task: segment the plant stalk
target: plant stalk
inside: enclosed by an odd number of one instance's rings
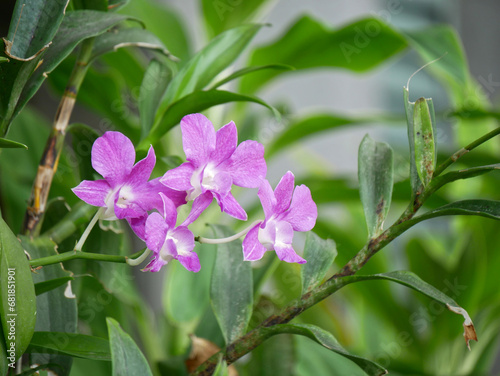
[[[92,51],[94,38],[89,38],[82,42],[78,57],[61,100],[56,114],[51,132],[46,144],[38,169],[34,183],[28,207],[26,211],[21,233],[26,235],[35,236],[39,234],[42,220],[44,214],[51,185],[63,147],[65,134],[75,102],[77,94],[79,90],[87,71]]]

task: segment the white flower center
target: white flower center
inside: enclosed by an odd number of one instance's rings
[[[276,225],[275,221],[273,217],[271,217],[269,221],[266,222],[266,226],[263,228],[259,227],[258,234],[258,239],[261,244],[268,250],[273,250],[274,248],[275,239],[276,235]]]
[[[133,200],[134,196],[132,190],[130,186],[125,185],[125,186],[115,188],[115,189],[109,192],[105,199],[106,209],[100,219],[107,220],[117,220],[114,208],[114,204],[115,196],[119,190],[119,197],[117,201],[117,206],[121,208],[125,208],[129,205],[129,201]]]
[[[209,163],[203,167],[201,167],[195,170],[191,178],[190,182],[193,187],[193,189],[188,192],[187,199],[189,201],[193,200],[199,196],[203,191],[202,187],[205,189],[211,189],[215,187],[214,180],[215,176],[217,172],[213,164]],[[203,174],[203,175],[200,183],[200,175]]]

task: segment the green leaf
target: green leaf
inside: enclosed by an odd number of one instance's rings
[[[171,79],[172,73],[168,66],[167,66],[158,60],[153,59],[149,64],[148,68],[146,69],[140,90],[139,99],[139,108],[141,128],[141,138],[145,138],[148,134],[153,125],[155,117],[157,111],[162,97]]]
[[[145,21],[146,28],[162,40],[163,44],[168,47],[173,54],[184,61],[190,57],[190,44],[186,26],[183,23],[184,18],[167,2],[153,2],[149,0],[135,0],[128,3],[126,7],[119,12],[126,14],[131,15]],[[120,0],[115,0],[112,2],[117,2]]]
[[[146,148],[153,144],[174,126],[178,124],[183,117],[187,114],[200,112],[214,106],[230,102],[251,102],[259,104],[266,107],[271,110],[276,118],[280,117],[279,113],[276,109],[260,99],[253,97],[220,90],[210,90],[208,91],[196,91],[184,97],[167,108],[163,114],[161,122],[156,122],[151,131],[148,137],[141,142],[138,148]]]
[[[85,9],[103,11],[107,11],[108,9],[108,0],[72,0],[72,2],[74,9]]]
[[[404,91],[403,93],[405,105],[405,110],[407,121],[407,131],[409,144],[410,154],[410,182],[412,190],[412,200],[417,196],[423,191],[423,186],[418,173],[418,169],[416,164],[415,135],[414,116],[415,102],[409,102],[409,92],[408,88],[404,87]]]
[[[440,187],[445,184],[458,180],[471,178],[479,176],[495,170],[500,170],[500,163],[496,164],[482,166],[474,167],[466,169],[454,171],[449,172],[443,175],[438,176],[433,179],[433,184],[434,184]]]
[[[7,375],[7,371],[9,367],[9,364],[12,364],[12,359],[10,362],[7,357],[8,357],[7,350],[5,346],[6,345],[3,339],[4,337],[3,331],[2,329],[2,325],[0,325],[0,338],[3,340],[0,340],[0,371],[2,375]]]
[[[66,284],[67,284],[67,282],[74,279],[75,278],[71,277],[67,276],[68,277],[62,277],[49,280],[36,283],[35,282],[34,288],[35,286],[35,293],[37,296]]]
[[[469,341],[473,340],[477,341],[477,339],[474,327],[468,313],[451,298],[436,288],[424,281],[412,272],[404,271],[396,271],[394,272],[364,276],[354,276],[346,277],[345,281],[348,283],[370,280],[375,280],[379,279],[392,281],[403,285],[413,289],[445,305],[452,312],[462,315],[464,318],[464,335],[467,346],[469,346]]]
[[[217,245],[217,253],[213,270],[210,291],[210,296],[214,312],[227,345],[232,342],[244,333],[251,317],[253,300],[251,263],[243,261],[241,241],[237,240],[232,242]],[[233,235],[231,231],[225,227],[221,226],[212,226],[215,238],[222,238]]]
[[[72,274],[64,269],[61,264],[45,266],[32,275],[35,284],[44,289],[51,287],[51,289],[42,294],[37,293],[36,302],[37,316],[35,328],[36,332],[65,332],[62,334],[53,336],[53,342],[62,346],[65,340],[66,331],[69,335],[77,332],[77,306],[76,297],[73,295],[71,287]],[[21,242],[24,249],[29,253],[31,258],[34,259],[56,255],[56,244],[51,240],[47,238],[37,238],[31,239],[25,236],[20,236]],[[39,364],[46,363],[52,363],[60,365],[56,368],[51,366],[47,367],[61,376],[69,375],[72,363],[72,358],[68,356],[60,354],[41,355],[33,354],[32,361]],[[63,280],[67,281],[57,286],[53,286]]]
[[[95,171],[92,166],[91,161],[91,152],[93,144],[99,135],[95,130],[87,125],[79,123],[69,124],[67,129],[67,133],[71,134],[72,146],[79,172],[79,176],[81,180],[93,180],[94,178]]]
[[[152,372],[144,356],[134,341],[120,326],[116,320],[108,317],[106,320],[108,328],[110,345],[112,358],[112,367],[114,376],[125,375],[152,375]]]
[[[0,118],[2,122],[0,126],[0,138],[6,131],[11,121],[22,109],[38,90],[45,79],[71,52],[79,43],[85,39],[101,34],[111,27],[125,20],[134,18],[126,16],[103,12],[88,10],[67,12],[50,47],[43,55],[43,60],[37,58],[27,62],[12,61],[6,64],[0,64],[0,78],[3,84],[0,88]]]
[[[337,256],[337,251],[335,242],[330,239],[324,240],[317,236],[314,232],[311,231],[307,233],[303,256],[307,262],[301,269],[302,283],[302,294],[304,294],[320,284]]]
[[[500,219],[500,201],[475,199],[473,200],[464,200],[451,203],[430,211],[416,217],[409,221],[411,225],[429,219],[442,216],[455,215],[474,215],[486,217],[492,219]]]
[[[111,360],[110,346],[110,342],[103,338],[79,334],[63,332],[58,332],[38,331],[33,334],[33,337],[27,351],[31,353],[40,353],[51,354],[58,353],[80,358],[109,361]]]
[[[269,69],[272,70],[293,70],[295,69],[291,66],[280,64],[270,64],[270,65],[251,67],[244,68],[237,71],[223,79],[217,82],[211,86],[211,89],[215,89],[233,80],[246,75],[256,72]]]
[[[432,178],[435,167],[435,160],[436,156],[433,125],[434,123],[434,111],[432,99],[420,98],[414,103],[413,118],[413,126],[415,149],[415,163],[419,177],[425,188],[428,185]]]
[[[363,117],[355,117],[345,116],[338,114],[315,114],[292,120],[287,126],[283,132],[274,137],[270,143],[266,147],[266,155],[268,158],[285,148],[305,138],[318,133],[346,126],[366,124],[376,121],[384,122],[389,124],[399,122],[400,118],[385,116],[375,115]]]
[[[293,66],[298,70],[323,67],[332,67],[348,69],[355,72],[360,72],[370,70],[402,50],[407,46],[406,40],[389,26],[375,18],[368,18],[357,21],[336,30],[330,30],[321,22],[308,16],[303,16],[288,29],[281,38],[263,47],[257,49],[252,53],[249,65],[285,64]],[[271,80],[283,72],[267,71],[254,74],[250,77],[245,77],[241,82],[241,90],[245,93],[254,93]]]
[[[388,144],[380,142],[376,142],[367,135],[363,139],[360,145],[358,157],[358,177],[359,181],[361,202],[362,202],[370,239],[377,236],[383,231],[383,225],[391,204],[394,175],[393,162],[393,152],[391,148]]]
[[[459,37],[456,31],[452,26],[446,25],[438,25],[419,30],[404,32],[405,37],[410,45],[421,55],[423,61],[428,62],[440,58],[426,68],[435,73],[435,76],[441,81],[445,83],[447,88],[451,89],[451,93],[457,105],[465,100],[472,100],[472,96],[469,90],[472,90],[470,74],[463,47]]]
[[[11,58],[25,61],[34,59],[39,54],[49,46],[61,23],[68,0],[38,0],[29,2],[17,1],[14,10],[11,21],[7,38],[4,38],[5,46],[5,53]]]
[[[34,287],[28,260],[19,241],[2,218],[0,218],[0,274],[3,278],[0,278],[0,318],[7,350],[10,356],[11,347],[15,353],[15,360],[8,359],[10,362],[14,362],[23,354],[29,343],[35,329],[36,307],[36,300]]]
[[[0,63],[7,62],[9,62],[9,59],[5,57],[1,56],[0,57]]]
[[[280,324],[267,328],[266,327],[267,335],[274,335],[286,333],[301,335],[309,338],[326,348],[349,359],[355,363],[370,376],[379,376],[387,374],[387,370],[376,363],[364,358],[351,354],[341,346],[332,334],[316,326],[308,324]]]
[[[130,0],[109,0],[109,2],[108,9],[113,10],[117,10],[125,6],[129,3]]]
[[[165,281],[164,309],[170,320],[179,325],[185,325],[194,329],[194,328],[202,317],[209,305],[210,280],[212,272],[212,268],[215,258],[215,246],[207,244],[196,244],[195,251],[199,256],[200,262],[203,266],[199,273],[194,273],[187,270],[179,263],[172,263],[169,267],[169,272]]]
[[[200,0],[206,28],[209,36],[212,37],[217,35],[224,31],[240,25],[254,21],[260,13],[260,11],[265,4],[271,2],[268,0],[256,0],[250,1],[238,0],[234,1],[212,0]]]
[[[137,28],[119,28],[97,36],[95,40],[90,61],[94,60],[98,57],[107,53],[116,51],[117,49],[125,47],[138,47],[156,50],[173,59],[173,57],[159,38],[148,30]]]
[[[21,143],[14,141],[2,138],[0,138],[0,148],[22,148],[27,149],[29,148],[25,145]]]
[[[175,76],[170,84],[160,107],[160,115],[171,104],[185,96],[203,88],[211,82],[215,77],[232,63],[242,52],[253,37],[263,25],[242,25],[229,30],[221,34],[215,38],[206,46],[189,60]]]
[[[213,376],[229,376],[229,373],[227,363],[224,358],[222,354],[219,357],[219,359],[215,369],[213,373]]]

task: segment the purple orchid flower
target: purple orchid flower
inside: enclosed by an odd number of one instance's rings
[[[247,214],[231,193],[232,184],[242,187],[251,188],[258,188],[265,177],[267,169],[264,157],[264,148],[259,142],[247,140],[237,146],[237,130],[234,122],[230,122],[215,132],[213,125],[203,114],[192,114],[184,117],[181,121],[181,127],[184,151],[186,155],[187,162],[174,169],[168,171],[160,180],[165,186],[175,190],[187,192],[187,201],[194,200],[191,212],[186,219],[183,224],[188,225],[198,218],[201,213],[207,208],[215,197],[222,211],[240,220],[247,220]]]
[[[181,192],[170,189],[159,183],[159,178],[148,181],[156,161],[154,150],[151,146],[147,156],[134,165],[136,154],[132,142],[125,136],[119,132],[109,131],[95,141],[92,148],[91,156],[92,166],[105,179],[93,181],[84,180],[76,187],[72,189],[79,198],[91,205],[106,208],[100,218],[106,220],[127,219],[133,229],[141,239],[144,239],[144,227],[148,211],[162,207],[163,203],[157,193],[162,192],[172,200],[177,207],[185,203],[185,195]]]
[[[301,264],[307,262],[303,258],[296,254],[292,246],[292,242],[294,231],[302,232],[311,230],[314,226],[317,218],[317,207],[312,199],[310,189],[303,184],[294,188],[294,176],[289,170],[282,178],[273,192],[269,182],[265,180],[258,191],[258,195],[262,204],[265,216],[265,220],[250,229],[243,242],[244,260],[249,261],[260,260],[266,251],[275,250],[279,259],[291,263],[295,262]]]
[[[157,272],[172,259],[177,259],[188,271],[198,272],[200,269],[200,263],[197,255],[193,250],[195,245],[193,233],[185,226],[175,227],[177,216],[177,212],[176,207],[172,201],[163,194],[159,194],[163,202],[163,215],[155,212],[148,216],[145,227],[147,248],[154,252],[153,260],[142,270],[147,271]]]

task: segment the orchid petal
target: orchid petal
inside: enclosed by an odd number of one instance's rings
[[[290,206],[291,201],[294,188],[294,176],[292,172],[288,171],[281,179],[274,190],[274,194],[277,202],[274,210],[276,214],[280,214],[287,210]]]
[[[186,256],[193,251],[195,245],[194,236],[192,232],[188,228],[184,226],[180,226],[169,232],[169,236],[173,238],[176,242],[177,254],[179,255]]]
[[[289,222],[295,231],[310,231],[315,225],[317,217],[317,207],[312,198],[311,193],[308,187],[304,185],[300,185],[295,188],[289,210],[285,214],[281,219]]]
[[[163,177],[160,178],[160,182],[166,186],[172,189],[180,191],[186,191],[192,188],[191,179],[195,169],[192,163],[188,162],[182,164],[179,166],[166,172]]]
[[[195,272],[199,272],[201,268],[200,262],[198,256],[195,252],[189,252],[189,253],[185,255],[181,255],[177,256],[178,261],[189,271]]]
[[[165,222],[164,218],[158,213],[153,213],[148,216],[145,226],[146,240],[146,244],[148,248],[156,253],[160,251],[165,241],[168,229],[168,226]]]
[[[158,193],[161,198],[163,202],[163,216],[167,225],[169,229],[173,229],[175,226],[177,219],[177,209],[173,202],[167,197],[162,193]]]
[[[209,187],[204,184],[202,186],[204,192],[208,190],[218,194],[222,197],[226,196],[230,192],[232,184],[232,180],[231,175],[226,172],[219,172],[214,176],[213,181]]]
[[[243,241],[243,252],[245,261],[255,261],[261,259],[266,252],[266,248],[259,242],[258,235],[260,225],[257,225],[251,229],[247,234]]]
[[[229,158],[230,158],[236,149],[237,145],[237,131],[236,126],[233,121],[220,128],[216,133],[216,144],[215,149],[210,156],[210,160],[217,165]]]
[[[147,218],[148,217],[147,215],[143,215],[143,216],[135,218],[127,218],[127,220],[130,226],[133,231],[141,240],[145,241],[146,239],[146,231],[145,227]]]
[[[258,192],[258,196],[261,202],[266,220],[270,218],[274,213],[274,209],[276,205],[276,199],[273,191],[268,181],[269,180],[264,180],[261,184]]]
[[[281,244],[281,245],[285,245],[285,244],[289,245],[292,243],[294,232],[292,226],[292,225],[285,221],[278,221],[275,225],[275,241],[274,246]]]
[[[169,262],[165,261],[158,256],[155,256],[142,271],[147,271],[156,272],[160,271],[161,267],[162,267],[168,263]]]
[[[139,186],[147,182],[150,177],[156,162],[156,158],[154,150],[152,146],[150,146],[147,156],[143,159],[137,162],[133,167],[127,179],[127,184],[133,186]]]
[[[264,158],[264,148],[259,142],[248,140],[241,143],[230,158],[223,162],[219,166],[221,170],[224,170],[231,174],[234,184],[238,186],[249,188],[255,188],[259,187],[262,181],[266,177],[267,167]]]
[[[82,200],[88,204],[101,207],[106,207],[105,199],[112,189],[106,180],[100,180],[92,181],[84,180],[76,187],[72,189],[73,193]]]
[[[222,211],[235,218],[244,221],[248,219],[247,213],[245,211],[237,201],[234,197],[230,191],[227,195],[222,198],[219,195],[215,194],[215,196],[220,206]]]
[[[115,194],[114,199],[114,213],[118,219],[130,218],[134,218],[142,216],[147,213],[149,205],[151,204],[152,198],[146,195],[141,195],[141,192],[136,191],[134,192],[132,187],[125,185]]]
[[[186,155],[186,159],[194,164],[195,168],[203,165],[208,161],[209,157],[215,148],[216,142],[215,130],[211,122],[202,114],[192,114],[184,117],[181,121],[181,127],[183,144],[183,148]]]
[[[160,178],[150,180],[148,183],[149,185],[148,189],[152,192],[150,193],[151,203],[151,209],[147,210],[157,209],[158,210],[162,208],[163,204],[160,197],[157,193],[162,193],[173,202],[176,207],[180,206],[186,203],[186,191],[181,191],[175,190],[167,187],[160,182]]]
[[[291,245],[286,244],[282,244],[280,245],[276,245],[275,248],[276,253],[279,259],[286,262],[291,263],[297,263],[302,264],[306,263],[306,260],[301,257],[296,253]]]
[[[131,141],[125,136],[119,132],[115,132],[109,131],[95,141],[92,148],[91,159],[93,168],[107,180],[109,184],[113,187],[123,182],[132,170],[135,160],[135,150]]]
[[[167,237],[160,252],[160,256],[163,260],[168,261],[172,259],[173,258],[177,258],[178,254],[175,241],[171,238],[169,238],[167,233]]]
[[[190,214],[189,214],[185,220],[180,226],[187,226],[195,221],[205,209],[209,206],[213,199],[213,195],[209,190],[207,192],[198,196],[193,202]]]

